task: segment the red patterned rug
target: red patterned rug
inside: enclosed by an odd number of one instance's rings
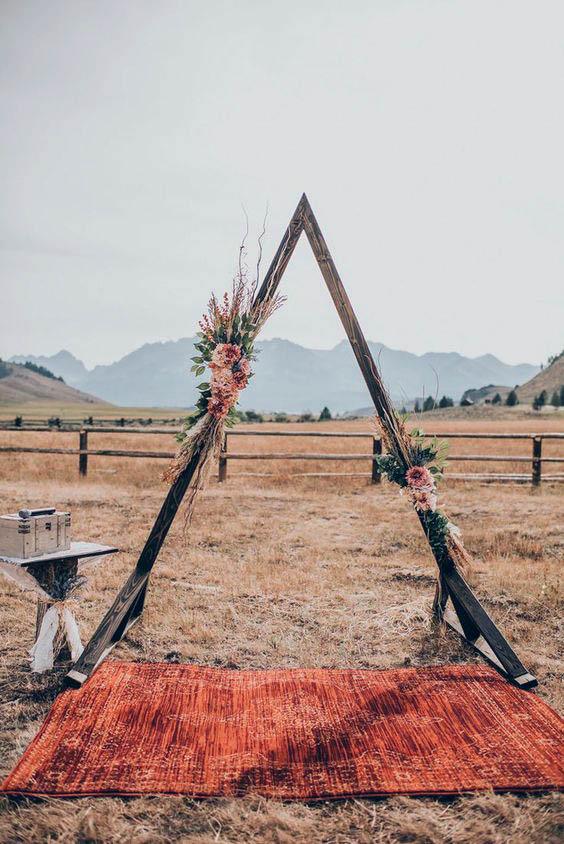
[[[57,699],[41,729],[1,788],[6,793],[52,796],[165,794],[170,793],[201,797],[255,793],[282,799],[336,798],[353,795],[446,795],[485,789],[525,791],[556,789],[564,787],[563,751],[564,721],[533,693],[515,689],[488,666],[464,665],[381,671],[355,670],[304,670],[235,671],[176,664],[105,662],[81,689],[64,691]]]

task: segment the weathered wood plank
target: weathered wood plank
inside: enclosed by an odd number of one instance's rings
[[[296,472],[298,473],[291,472],[286,477],[297,478],[315,477],[334,478],[361,478],[359,477],[372,478],[371,472]],[[254,472],[237,472],[230,476],[234,478],[245,477],[285,477],[279,473],[265,472],[260,473]]]
[[[443,570],[443,575],[448,587],[450,595],[456,608],[460,607],[463,613],[463,617],[459,616],[461,625],[464,630],[465,626],[463,619],[468,619],[472,626],[469,637],[465,631],[465,637],[473,644],[474,631],[477,629],[493,651],[507,675],[514,679],[528,674],[527,670],[507,641],[490,617],[459,572],[454,568],[450,570]]]
[[[467,640],[459,619],[453,609],[446,608],[443,616],[446,623],[468,643],[472,647],[475,649],[498,670],[502,673],[506,673],[504,667],[492,649],[488,644],[484,637],[480,636],[473,641]],[[522,688],[527,689],[532,688],[538,685],[536,678],[528,673],[519,676],[508,678],[514,683]]]
[[[304,228],[314,254],[338,312],[378,414],[382,420],[395,418],[395,410],[387,393],[380,383],[378,370],[332,258],[307,199],[304,214]],[[514,679],[527,673],[523,665],[456,569],[454,561],[450,559],[445,567],[435,554],[436,562],[452,597],[453,595],[461,609],[465,627],[472,635],[477,627],[494,652],[506,673]],[[424,523],[420,513],[418,518],[424,530]],[[395,437],[394,431],[390,430],[388,435]],[[399,441],[397,450],[401,453]]]
[[[310,431],[286,431],[278,430],[274,431],[240,430],[233,429],[225,432],[227,437],[239,436],[262,437],[311,437],[348,438],[373,438],[374,434],[370,431],[360,432]]]
[[[304,227],[304,212],[308,202],[304,192],[297,206],[271,263],[263,282],[256,295],[254,302],[258,303],[274,296],[278,288],[287,265],[293,253]]]
[[[538,436],[533,439],[532,464],[532,482],[533,486],[538,486],[541,484],[542,472],[542,437]]]
[[[175,456],[175,452],[160,452],[138,451],[107,449],[94,449],[84,450],[73,448],[55,448],[31,447],[1,446],[0,452],[11,453],[40,453],[47,454],[105,456],[118,457],[143,458],[162,458],[170,459]]]
[[[86,476],[88,467],[88,432],[82,429],[79,433],[79,476]]]
[[[88,677],[102,658],[102,655],[113,639],[123,621],[126,625],[131,613],[131,609],[141,590],[146,590],[148,577],[170,528],[197,466],[199,456],[196,452],[185,470],[170,487],[134,570],[120,591],[87,645],[82,655],[73,667],[72,671],[79,675]],[[71,673],[67,676],[71,683],[76,681],[76,676]]]
[[[360,460],[373,460],[375,456],[371,453],[297,453],[293,452],[283,453],[279,452],[273,453],[245,452],[226,452],[225,458],[231,460]]]

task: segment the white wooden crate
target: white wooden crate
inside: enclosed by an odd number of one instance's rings
[[[46,554],[69,549],[71,541],[71,517],[69,512],[58,511],[54,508],[42,508],[38,511],[28,510],[22,510],[17,513],[0,516],[0,554],[8,556],[26,559]]]

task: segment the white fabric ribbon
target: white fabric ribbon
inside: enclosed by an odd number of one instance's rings
[[[55,657],[54,646],[58,631],[61,626],[70,649],[72,662],[76,662],[84,650],[80,637],[78,626],[74,615],[66,602],[62,601],[53,604],[48,608],[42,620],[41,627],[36,641],[29,652],[31,660],[31,672],[42,673],[53,668]]]

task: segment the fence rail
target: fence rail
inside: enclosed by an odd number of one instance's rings
[[[183,420],[183,416],[171,417],[114,417],[106,419],[93,417],[81,418],[60,417],[54,416],[48,418],[33,415],[25,417],[19,416],[0,419],[0,429],[22,428],[26,430],[35,430],[36,425],[42,429],[56,429],[63,428],[67,430],[79,430],[84,427],[102,427],[106,430],[112,426],[122,429],[134,426],[142,428],[152,426],[156,424],[167,425],[180,425]]]
[[[228,460],[256,461],[262,460],[275,461],[371,461],[371,472],[313,472],[292,473],[297,477],[369,477],[372,483],[379,483],[381,478],[375,458],[382,453],[382,441],[370,431],[348,432],[326,431],[284,431],[230,430],[225,434],[219,459],[218,482],[226,482],[228,475]],[[517,463],[531,465],[530,473],[462,473],[448,472],[448,478],[455,480],[504,481],[528,482],[537,487],[544,481],[564,481],[564,473],[543,474],[543,464],[563,464],[564,456],[542,456],[543,440],[564,440],[564,433],[514,433],[446,432],[438,434],[431,433],[424,435],[429,438],[436,436],[446,439],[477,440],[521,440],[530,442],[532,449],[529,456],[521,454],[453,454],[448,456],[448,462]],[[110,448],[89,448],[89,434],[117,434],[170,435],[179,429],[168,428],[158,429],[93,426],[86,428],[6,425],[0,431],[19,432],[78,433],[78,448],[37,447],[10,445],[0,445],[0,453],[30,453],[78,456],[79,475],[85,477],[88,472],[89,457],[120,457],[138,459],[173,459],[174,451],[147,451]],[[371,441],[371,450],[341,453],[323,452],[278,452],[232,451],[228,450],[228,440],[233,437],[300,437],[362,439]],[[276,473],[238,472],[232,477],[260,477],[272,476]]]
[[[382,453],[382,444],[380,439],[371,432],[279,431],[226,431],[219,460],[218,475],[219,483],[227,480],[228,460],[345,460],[372,460],[371,473],[345,473],[316,472],[299,473],[303,477],[332,477],[336,476],[359,477],[370,477],[373,484],[381,482],[381,477],[375,457]],[[564,474],[552,474],[543,478],[542,463],[564,463],[564,457],[542,457],[542,439],[564,440],[564,433],[516,433],[448,432],[438,434],[430,433],[424,435],[428,438],[439,436],[444,439],[467,439],[526,440],[532,442],[532,452],[530,456],[514,455],[453,454],[448,457],[448,462],[497,462],[528,463],[532,466],[530,474],[502,473],[448,473],[448,478],[463,480],[487,480],[529,482],[538,487],[543,480],[564,481]],[[232,452],[228,450],[228,438],[237,436],[262,436],[358,438],[369,438],[372,442],[372,453],[360,452],[342,454],[320,453],[290,453]],[[260,477],[274,474],[273,473],[240,472],[235,476]]]

